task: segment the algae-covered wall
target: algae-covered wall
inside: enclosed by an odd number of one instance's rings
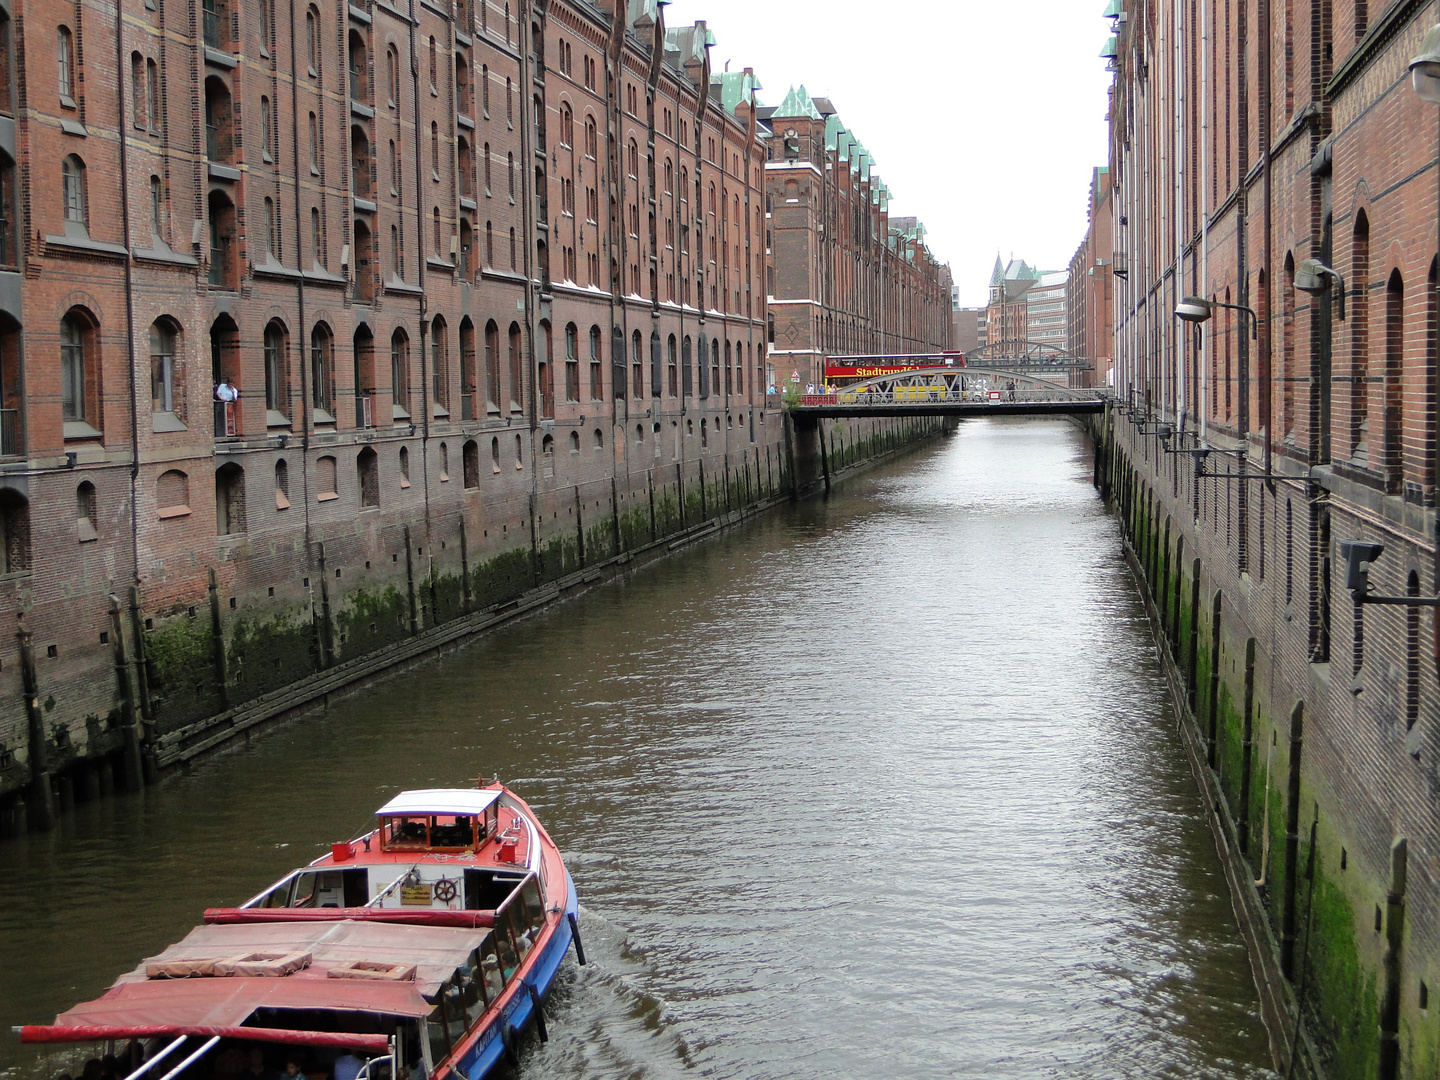
[[[1428,612],[1421,626],[1402,609],[1357,605],[1347,591],[1332,536],[1375,534],[1374,516],[1303,474],[1270,483],[1198,476],[1193,455],[1167,454],[1161,444],[1116,413],[1097,426],[1100,483],[1113,501],[1158,617],[1167,657],[1181,685],[1187,724],[1219,801],[1216,810],[1223,843],[1249,874],[1244,889],[1265,923],[1257,932],[1282,979],[1284,1016],[1269,1017],[1280,1064],[1288,1066],[1290,1046],[1299,1047],[1294,1076],[1309,1070],[1336,1079],[1440,1076],[1440,1018],[1428,997],[1440,972],[1440,936],[1434,916],[1440,888],[1437,858],[1436,695],[1433,622]],[[1427,565],[1432,553],[1397,526],[1385,539],[1399,566],[1371,576],[1375,593],[1405,594],[1408,568]],[[1416,666],[1429,666],[1429,678],[1415,679]]]
[[[547,435],[534,454],[527,453],[526,433],[457,446],[440,443],[422,455],[381,457],[374,490],[361,490],[359,476],[339,474],[337,495],[292,484],[287,494],[262,479],[248,492],[247,530],[221,537],[212,562],[195,550],[192,585],[132,590],[95,615],[97,647],[79,658],[64,654],[79,673],[64,677],[40,644],[22,670],[37,681],[33,696],[16,683],[14,712],[0,711],[0,833],[36,826],[36,816],[106,792],[116,784],[134,785],[199,748],[220,745],[231,727],[290,712],[415,652],[435,635],[472,632],[518,608],[558,598],[638,557],[663,553],[671,540],[707,530],[793,494],[792,459],[781,412],[745,428],[706,421],[691,429],[616,431],[614,443],[598,431],[559,446]],[[831,472],[854,467],[941,431],[939,419],[827,421]]]

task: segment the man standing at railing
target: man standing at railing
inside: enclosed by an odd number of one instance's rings
[[[233,402],[238,399],[238,391],[233,385],[227,375],[222,377],[221,381],[214,387],[214,396],[217,401],[228,403]]]

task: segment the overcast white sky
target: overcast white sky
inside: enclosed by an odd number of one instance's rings
[[[792,82],[833,100],[842,120],[871,151],[892,194],[891,214],[920,216],[937,259],[949,262],[964,305],[983,305],[996,251],[1047,269],[1064,269],[1084,235],[1091,168],[1106,163],[1106,94],[1111,78],[1098,54],[1110,31],[1102,0],[896,0],[888,4],[847,0],[676,0],[665,10],[667,27],[706,20],[718,41],[711,53],[714,69],[753,67],[761,83],[763,104],[778,105]]]

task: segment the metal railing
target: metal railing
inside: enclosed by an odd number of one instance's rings
[[[206,6],[202,11],[203,35],[205,45],[218,50],[229,51],[229,30],[225,13]]]
[[[888,390],[869,389],[858,391],[840,390],[832,393],[799,395],[798,404],[802,407],[820,407],[846,405],[893,405],[934,403],[983,405],[988,404],[1092,403],[1104,400],[1104,396],[1099,390],[1071,390],[1059,388],[1021,389],[982,387],[953,388],[941,385],[898,386]]]
[[[22,442],[20,438],[20,421],[18,409],[0,409],[0,456],[13,456],[22,453]]]

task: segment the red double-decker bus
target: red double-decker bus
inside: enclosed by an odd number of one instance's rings
[[[879,376],[902,373],[909,370],[941,366],[965,367],[964,353],[955,351],[923,354],[861,355],[826,357],[825,382],[829,388],[841,388]]]

